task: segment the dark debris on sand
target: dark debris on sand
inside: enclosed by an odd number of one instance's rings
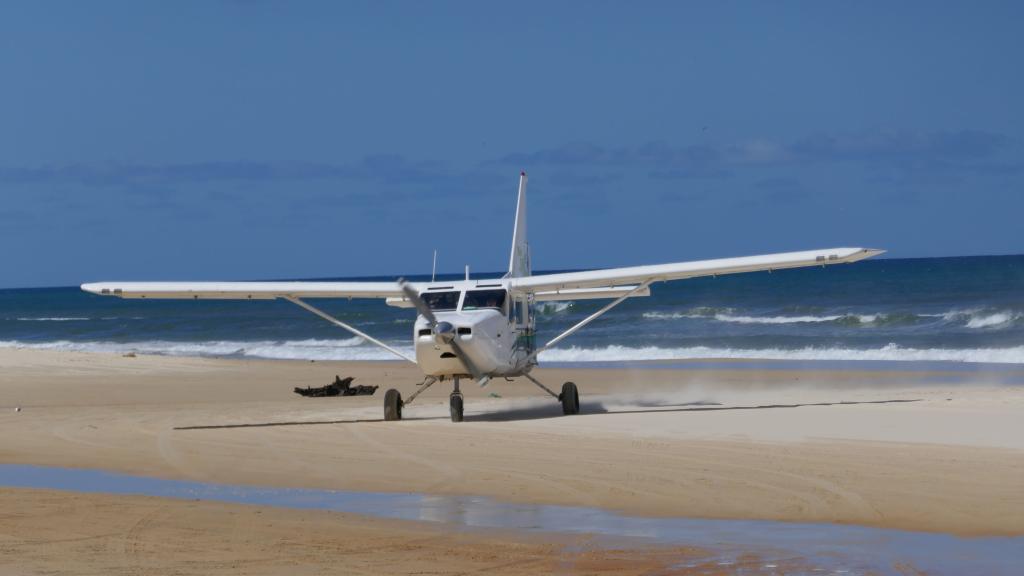
[[[351,383],[355,377],[347,377],[343,379],[336,375],[334,383],[321,387],[308,387],[304,388],[298,387],[294,388],[294,393],[308,397],[323,397],[344,396],[373,395],[379,386],[372,386],[360,385],[352,386]]]

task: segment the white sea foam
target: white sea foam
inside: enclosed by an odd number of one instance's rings
[[[918,349],[889,344],[881,348],[867,349],[835,348],[765,349],[716,348],[703,346],[672,348],[654,346],[630,347],[615,345],[597,348],[558,348],[545,351],[539,357],[542,362],[588,362],[611,361],[672,360],[707,358],[738,359],[896,361],[944,361],[1024,364],[1024,347],[963,349],[941,348]],[[144,341],[127,343],[54,341],[41,343],[30,343],[15,341],[0,341],[0,347],[121,353],[132,352],[181,356],[237,356],[276,359],[325,360],[395,360],[394,354],[354,337],[340,340],[242,341],[216,341],[198,342]],[[411,346],[392,343],[398,350],[410,355],[414,353]]]
[[[18,317],[14,318],[4,318],[4,320],[12,320],[26,322],[60,322],[87,321],[96,320],[96,318],[84,317]],[[106,317],[99,317],[98,320],[108,321],[113,320],[141,320],[146,318],[144,317],[133,316],[131,317],[108,316]]]
[[[664,312],[646,312],[642,314],[643,318],[658,320],[667,320],[687,318],[700,318],[705,316],[697,314],[674,312],[670,313]]]
[[[93,352],[158,354],[176,356],[237,356],[276,359],[327,360],[385,360],[396,359],[394,355],[376,346],[365,344],[360,337],[344,339],[316,339],[277,341],[218,341],[184,342],[154,340],[122,343],[118,342],[98,341],[75,342],[66,340],[41,342],[0,341],[0,347]],[[397,346],[400,350],[412,354],[412,347]]]
[[[542,302],[537,305],[537,310],[542,314],[556,314],[568,310],[573,304],[573,302],[567,301],[552,301],[548,302]]]
[[[1003,328],[1011,326],[1024,318],[1021,312],[1009,310],[976,309],[961,309],[949,311],[941,314],[930,314],[926,316],[941,317],[945,322],[956,323],[962,323],[965,327],[973,329],[994,328]]]
[[[720,314],[732,314],[735,309],[730,308],[698,307],[689,310],[676,312],[666,312],[654,311],[642,313],[642,317],[649,319],[660,320],[667,320],[689,318],[689,319],[702,318],[712,318]]]
[[[817,323],[832,322],[843,319],[849,319],[864,323],[872,323],[885,316],[884,314],[868,314],[858,315],[854,314],[812,315],[784,316],[785,315],[763,316],[740,315],[724,312],[713,313],[687,312],[666,313],[662,312],[649,312],[643,314],[643,318],[664,320],[689,318],[694,319],[698,318],[713,319],[717,321],[744,324],[776,324]]]
[[[713,317],[718,321],[748,324],[780,324],[803,323],[832,322],[844,317],[841,315],[817,316],[803,315],[805,316],[735,316],[724,314],[718,314]]]
[[[569,348],[548,350],[540,355],[541,360],[551,362],[584,362],[607,361],[664,360],[710,358],[737,359],[824,360],[885,361],[943,361],[999,363],[1024,363],[1024,346],[1005,348],[955,349],[937,348],[925,349],[905,348],[892,343],[880,348],[868,349],[834,348],[770,349],[744,349],[704,347],[668,348],[652,346],[636,348],[613,345],[601,348]]]
[[[87,321],[91,318],[83,317],[19,317],[14,320],[21,321],[53,322],[80,321]]]
[[[655,320],[701,319],[740,324],[762,324],[766,325],[840,322],[852,324],[875,325],[892,321],[901,322],[913,322],[928,318],[940,318],[945,322],[973,329],[990,328],[1005,328],[1016,324],[1024,320],[1024,316],[1021,312],[1004,310],[999,311],[980,309],[960,309],[939,313],[866,313],[858,314],[852,313],[816,315],[768,315],[764,316],[735,314],[729,309],[698,308],[689,311],[673,312],[645,312],[642,317]]]

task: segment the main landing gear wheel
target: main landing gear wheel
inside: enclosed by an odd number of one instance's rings
[[[385,395],[384,406],[384,421],[394,421],[401,420],[402,414],[402,399],[398,390],[394,389],[388,389]]]
[[[463,398],[461,393],[452,393],[450,396],[450,414],[452,422],[463,422]]]
[[[567,382],[563,384],[559,399],[561,402],[563,410],[563,414],[568,415],[579,414],[579,398],[577,386],[572,382]]]

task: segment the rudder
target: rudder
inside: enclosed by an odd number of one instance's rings
[[[527,240],[526,209],[526,194],[527,176],[525,172],[521,172],[518,191],[518,195],[511,254],[509,268],[508,277],[523,277],[530,276],[531,272],[529,246]]]

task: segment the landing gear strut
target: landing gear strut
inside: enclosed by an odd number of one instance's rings
[[[405,405],[410,404],[423,392],[436,382],[439,378],[432,376],[428,376],[419,384],[420,388],[410,396],[407,400],[403,400],[399,392],[394,389],[389,389],[385,396],[385,421],[401,420],[402,414],[402,409]]]
[[[402,419],[402,409],[405,404],[409,404],[421,393],[439,380],[435,377],[428,377],[423,383],[421,388],[411,395],[404,403],[398,389],[388,389],[385,396],[384,421],[396,421]],[[561,393],[557,394],[529,374],[525,374],[525,377],[559,401],[564,415],[577,415],[580,409],[578,387],[572,382],[565,382],[561,389]],[[463,396],[460,389],[460,379],[453,376],[453,390],[449,398],[451,422],[460,422],[464,421],[464,405]]]
[[[579,396],[577,386],[572,382],[567,382],[563,384],[561,394],[556,394],[533,376],[529,374],[524,374],[525,377],[560,402],[565,415],[574,415],[579,413]]]

